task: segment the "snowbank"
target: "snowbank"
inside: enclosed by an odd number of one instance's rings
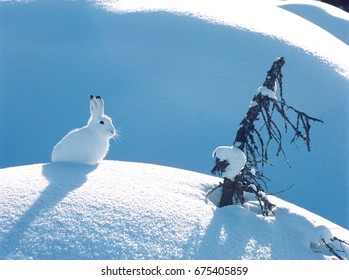
[[[283,8],[288,11],[292,12],[310,21],[319,26],[347,44],[349,44],[349,15],[348,13],[329,4],[319,1],[306,1],[304,0],[300,1],[292,0],[285,2],[278,1],[277,5]]]
[[[348,208],[348,142],[342,140],[348,138],[349,71],[348,46],[319,26],[284,9],[263,1],[192,1],[149,1],[2,1],[0,23],[1,37],[0,168],[50,161],[52,148],[70,128],[85,126],[87,111],[85,100],[91,94],[99,94],[108,99],[108,113],[120,131],[120,138],[111,142],[107,159],[137,162],[146,162],[209,173],[215,163],[210,154],[218,145],[231,145],[236,131],[258,86],[264,81],[266,72],[277,56],[284,56],[286,60],[283,85],[285,99],[298,109],[323,120],[325,124],[313,127],[311,154],[305,152],[301,145],[284,147],[292,170],[281,160],[271,158],[272,167],[266,168],[265,175],[271,179],[268,191],[275,192],[294,186],[290,191],[279,194],[282,198],[303,207],[349,229]],[[317,19],[324,20],[332,15],[326,14]]]
[[[250,211],[240,206],[233,206],[217,209],[212,202],[205,197],[207,191],[220,182],[218,178],[198,173],[167,167],[147,164],[116,161],[104,161],[97,166],[51,163],[0,169],[0,259],[321,259],[334,258],[322,247],[320,238],[330,239],[332,235],[349,241],[348,231],[320,217],[296,206],[276,198],[270,198],[278,206],[275,217],[263,217],[256,214],[258,208],[250,207]]]
[[[98,0],[97,3],[109,11],[120,12],[140,12],[168,11],[174,13],[190,15],[213,23],[227,25],[240,28],[274,37],[284,41],[291,45],[299,47],[336,65],[339,72],[349,78],[349,66],[347,61],[343,62],[343,58],[346,54],[348,46],[340,40],[336,40],[332,34],[326,32],[319,26],[299,16],[295,13],[291,13],[277,6],[278,2],[272,1],[259,1],[251,0],[247,1],[231,0],[213,0],[203,1],[193,0],[179,1],[167,0],[163,1],[149,0],[144,1],[132,0]],[[339,12],[340,9],[334,7],[328,8],[328,4],[326,9],[333,12],[335,16],[342,15],[343,11]],[[336,52],[328,51],[332,44],[336,44]],[[318,20],[320,23],[324,16],[319,16]],[[310,7],[317,7],[313,4],[309,4]],[[337,28],[329,28],[333,30],[337,30]]]

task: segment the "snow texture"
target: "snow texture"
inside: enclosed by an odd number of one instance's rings
[[[349,45],[349,15],[348,13],[329,4],[325,3],[321,1],[301,1],[289,0],[285,2],[278,1],[277,5],[282,8],[293,13],[298,15],[321,27],[345,43]]]
[[[274,1],[197,1],[193,0],[179,1],[28,1],[16,2],[6,1],[0,3],[1,56],[0,151],[0,168],[49,162],[53,146],[71,129],[86,123],[87,109],[83,104],[91,93],[102,95],[108,103],[108,115],[117,122],[119,139],[111,139],[107,159],[154,163],[209,174],[214,164],[210,156],[213,149],[223,143],[231,143],[256,89],[264,80],[267,71],[276,57],[285,56],[286,63],[283,69],[285,99],[294,107],[326,122],[322,125],[312,127],[312,152],[308,153],[299,145],[286,145],[285,151],[293,169],[288,168],[283,159],[274,158],[271,144],[270,163],[264,174],[270,179],[269,192],[276,192],[294,184],[293,190],[279,194],[283,198],[349,228],[348,143],[339,139],[348,139],[349,71],[348,46],[322,28],[276,5]],[[332,29],[346,30],[342,21],[326,21],[330,14],[317,19]],[[291,136],[284,135],[285,143],[289,143]],[[329,149],[335,144],[337,153]]]
[[[321,247],[321,239],[329,240],[333,236],[349,241],[349,231],[306,210],[272,196],[268,197],[277,207],[274,217],[264,217],[258,214],[258,202],[252,197],[246,197],[249,204],[247,208],[235,205],[218,208],[206,196],[207,191],[219,183],[219,178],[189,171],[149,164],[117,161],[104,161],[94,166],[64,163],[48,163],[0,169],[0,259],[166,259],[330,259],[334,256]],[[348,245],[343,248],[348,252]]]
[[[227,161],[229,164],[225,170],[222,174],[222,176],[230,179],[233,180],[240,172],[244,167],[246,163],[246,156],[243,151],[242,152],[239,148],[232,146],[218,146],[214,151],[212,155],[212,156],[217,158],[222,161]]]
[[[276,1],[198,0],[99,1],[0,1],[1,62],[0,69],[0,259],[152,259],[327,259],[333,257],[321,242],[330,240],[332,236],[348,241],[349,218],[348,136],[349,72],[347,36],[348,24],[347,15],[340,17],[326,6],[321,6],[326,13],[311,13],[301,4],[294,11]],[[292,170],[280,159],[269,156],[273,167],[266,168],[265,174],[270,180],[267,191],[276,192],[294,184],[291,190],[279,194],[281,200],[268,195],[269,200],[277,206],[274,217],[260,217],[258,203],[251,196],[244,206],[215,207],[219,190],[206,197],[206,193],[221,180],[207,175],[214,164],[210,155],[215,146],[231,141],[251,99],[273,61],[280,56],[285,56],[283,91],[289,104],[325,121],[324,125],[312,127],[312,153],[307,153],[300,145],[284,147]],[[49,163],[52,147],[72,128],[86,122],[87,108],[81,105],[91,92],[102,95],[108,102],[108,113],[113,120],[117,120],[121,138],[111,142],[106,161],[91,166],[57,163]],[[140,164],[135,162],[147,162],[159,165]],[[308,2],[313,9],[319,4]]]

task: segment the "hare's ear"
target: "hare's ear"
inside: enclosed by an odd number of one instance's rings
[[[90,95],[90,110],[91,116],[95,116],[98,115],[98,105],[96,100],[93,95]]]
[[[100,116],[103,116],[104,114],[104,103],[103,99],[99,96],[95,96],[97,97],[95,98],[97,103],[98,112]]]

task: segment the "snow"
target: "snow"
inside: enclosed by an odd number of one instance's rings
[[[1,62],[0,71],[0,171],[1,199],[0,249],[1,258],[108,258],[108,252],[114,258],[237,258],[305,259],[332,258],[319,240],[333,236],[348,240],[345,228],[349,228],[348,145],[349,66],[347,37],[347,15],[324,5],[320,7],[325,13],[313,13],[307,8],[318,9],[319,3],[305,1],[306,5],[286,6],[292,2],[264,1],[189,0],[183,1],[0,1]],[[275,217],[264,218],[255,213],[259,211],[258,203],[252,197],[243,208],[238,206],[215,209],[215,202],[219,193],[215,192],[208,201],[204,194],[221,180],[209,175],[215,161],[210,156],[215,147],[231,142],[258,86],[262,83],[273,61],[283,55],[286,61],[283,71],[283,94],[290,105],[324,121],[324,125],[312,125],[312,153],[306,152],[301,143],[288,145],[290,136],[284,135],[285,150],[291,169],[279,158],[269,155],[271,165],[265,167],[265,175],[270,179],[267,192],[274,193],[294,185],[290,190],[278,194],[279,199],[268,196],[270,201],[278,206]],[[107,160],[97,165],[89,166],[49,163],[52,147],[71,129],[85,123],[89,111],[84,102],[91,93],[104,96],[108,103],[108,114],[116,124],[120,137],[111,141]]]
[[[229,164],[226,168],[224,172],[222,173],[222,177],[225,177],[233,180],[240,172],[244,167],[246,163],[246,156],[243,151],[242,152],[239,148],[232,146],[218,146],[214,151],[212,155],[214,157],[215,157],[221,161],[227,161]]]
[[[315,246],[318,246],[324,242],[320,242],[323,240],[326,242],[330,242],[330,241],[333,237],[332,232],[326,226],[322,225],[318,226],[317,226],[314,231],[314,235],[312,239],[313,245],[315,242]]]
[[[346,55],[347,49],[347,45],[341,41],[336,41],[331,34],[327,33],[319,26],[301,18],[278,7],[279,2],[251,0],[242,2],[238,0],[198,1],[197,0],[165,1],[150,0],[144,1],[130,0],[100,0],[96,2],[109,11],[119,12],[160,11],[167,11],[175,13],[191,15],[217,24],[222,24],[241,28],[271,36],[275,36],[280,40],[284,40],[288,43],[301,48],[334,63],[339,66],[338,71],[347,76],[349,68],[347,62],[343,63],[343,59]],[[336,43],[336,52],[328,50],[335,41]],[[334,29],[339,29],[344,26],[343,24]],[[337,7],[332,9],[340,10]],[[253,4],[253,9],[250,8]]]
[[[349,14],[344,11],[326,3],[319,1],[299,1],[289,0],[286,2],[279,2],[278,6],[283,8],[300,16],[312,22],[321,27],[347,44],[349,44]]]
[[[275,92],[273,90],[269,89],[265,86],[262,86],[257,89],[257,92],[263,94],[261,95],[267,96],[272,99],[277,100],[277,98]]]
[[[254,101],[250,101],[249,109],[250,108],[258,105],[258,103]]]
[[[321,239],[330,240],[332,235],[343,240],[349,240],[349,231],[315,214],[273,196],[269,196],[270,201],[276,205],[275,216],[265,217],[258,214],[258,207],[248,209],[238,205],[219,208],[205,194],[222,180],[209,175],[173,168],[150,164],[118,161],[103,161],[99,164],[94,166],[64,163],[47,163],[1,169],[0,200],[0,259],[120,259],[127,260],[138,259],[277,259],[329,259],[334,258],[330,253],[322,248]],[[251,196],[248,200],[250,205],[259,203]],[[344,245],[344,249],[349,253],[349,246]]]

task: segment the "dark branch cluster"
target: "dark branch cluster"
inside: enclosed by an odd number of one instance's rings
[[[276,155],[282,154],[286,157],[283,147],[283,143],[282,132],[275,120],[274,116],[277,112],[284,123],[285,133],[290,126],[294,134],[293,138],[291,142],[295,142],[299,138],[303,140],[308,150],[310,151],[310,136],[311,122],[322,122],[322,120],[311,117],[305,113],[294,108],[286,103],[283,94],[283,85],[281,69],[285,62],[284,57],[276,59],[268,73],[264,83],[257,94],[253,97],[249,109],[241,122],[234,141],[234,146],[238,148],[244,152],[247,158],[247,163],[241,173],[234,178],[225,178],[221,184],[222,194],[220,205],[222,207],[229,204],[244,203],[243,194],[245,192],[254,193],[260,204],[264,215],[270,214],[273,206],[266,198],[263,187],[267,187],[267,178],[263,175],[264,166],[268,161],[268,152],[270,143],[275,141],[277,148]],[[229,164],[227,161],[220,161],[217,157],[215,167],[210,171],[214,174],[222,175],[224,171]],[[279,88],[280,101],[274,96],[278,85]],[[289,111],[295,114],[295,121],[291,120],[288,115]]]
[[[333,237],[332,239],[327,242],[326,240],[322,238],[321,241],[322,244],[319,244],[325,247],[329,252],[340,260],[344,260],[348,259],[348,247],[349,243],[343,240],[336,237]]]
[[[219,176],[222,176],[223,172],[225,171],[229,164],[228,161],[224,160],[220,160],[219,158],[216,158],[216,163],[212,170],[211,169],[211,173]]]
[[[275,206],[274,204],[270,203],[263,188],[260,185],[259,180],[265,181],[253,172],[255,171],[245,167],[233,180],[225,177],[218,187],[220,187],[222,191],[221,199],[218,206],[222,207],[233,204],[239,204],[243,205],[245,202],[244,193],[246,192],[254,194],[259,203],[261,209],[261,213],[266,216],[273,214],[273,209]],[[225,169],[228,165],[228,161],[221,161],[218,159],[216,159],[216,164],[211,172],[221,176]]]
[[[263,175],[264,164],[268,162],[268,151],[269,145],[273,140],[277,146],[276,156],[282,154],[286,157],[282,144],[282,131],[273,119],[276,111],[284,122],[285,133],[290,126],[293,131],[294,135],[291,143],[295,142],[299,138],[303,140],[309,152],[310,150],[310,135],[311,121],[318,122],[323,122],[322,120],[312,117],[301,111],[287,104],[283,96],[282,77],[281,69],[285,62],[283,56],[274,62],[271,68],[268,72],[266,79],[263,85],[269,90],[276,91],[277,83],[279,86],[279,92],[281,99],[280,101],[260,92],[254,96],[249,109],[246,115],[240,124],[240,128],[237,133],[234,143],[234,145],[240,148],[246,154],[248,161],[247,165],[254,168]],[[295,122],[291,121],[288,116],[287,111],[295,112]],[[264,140],[263,130],[265,130],[267,135],[266,140]],[[256,121],[261,121],[257,128]]]
[[[220,201],[219,207],[222,207],[233,204],[239,204],[243,205],[245,203],[244,192],[253,193],[258,201],[260,206],[261,212],[264,216],[268,216],[273,214],[273,208],[276,206],[270,202],[267,197],[265,192],[261,189],[259,185],[254,184],[243,176],[243,174],[239,174],[232,180],[225,178],[222,184],[221,182],[222,192],[222,198]]]

